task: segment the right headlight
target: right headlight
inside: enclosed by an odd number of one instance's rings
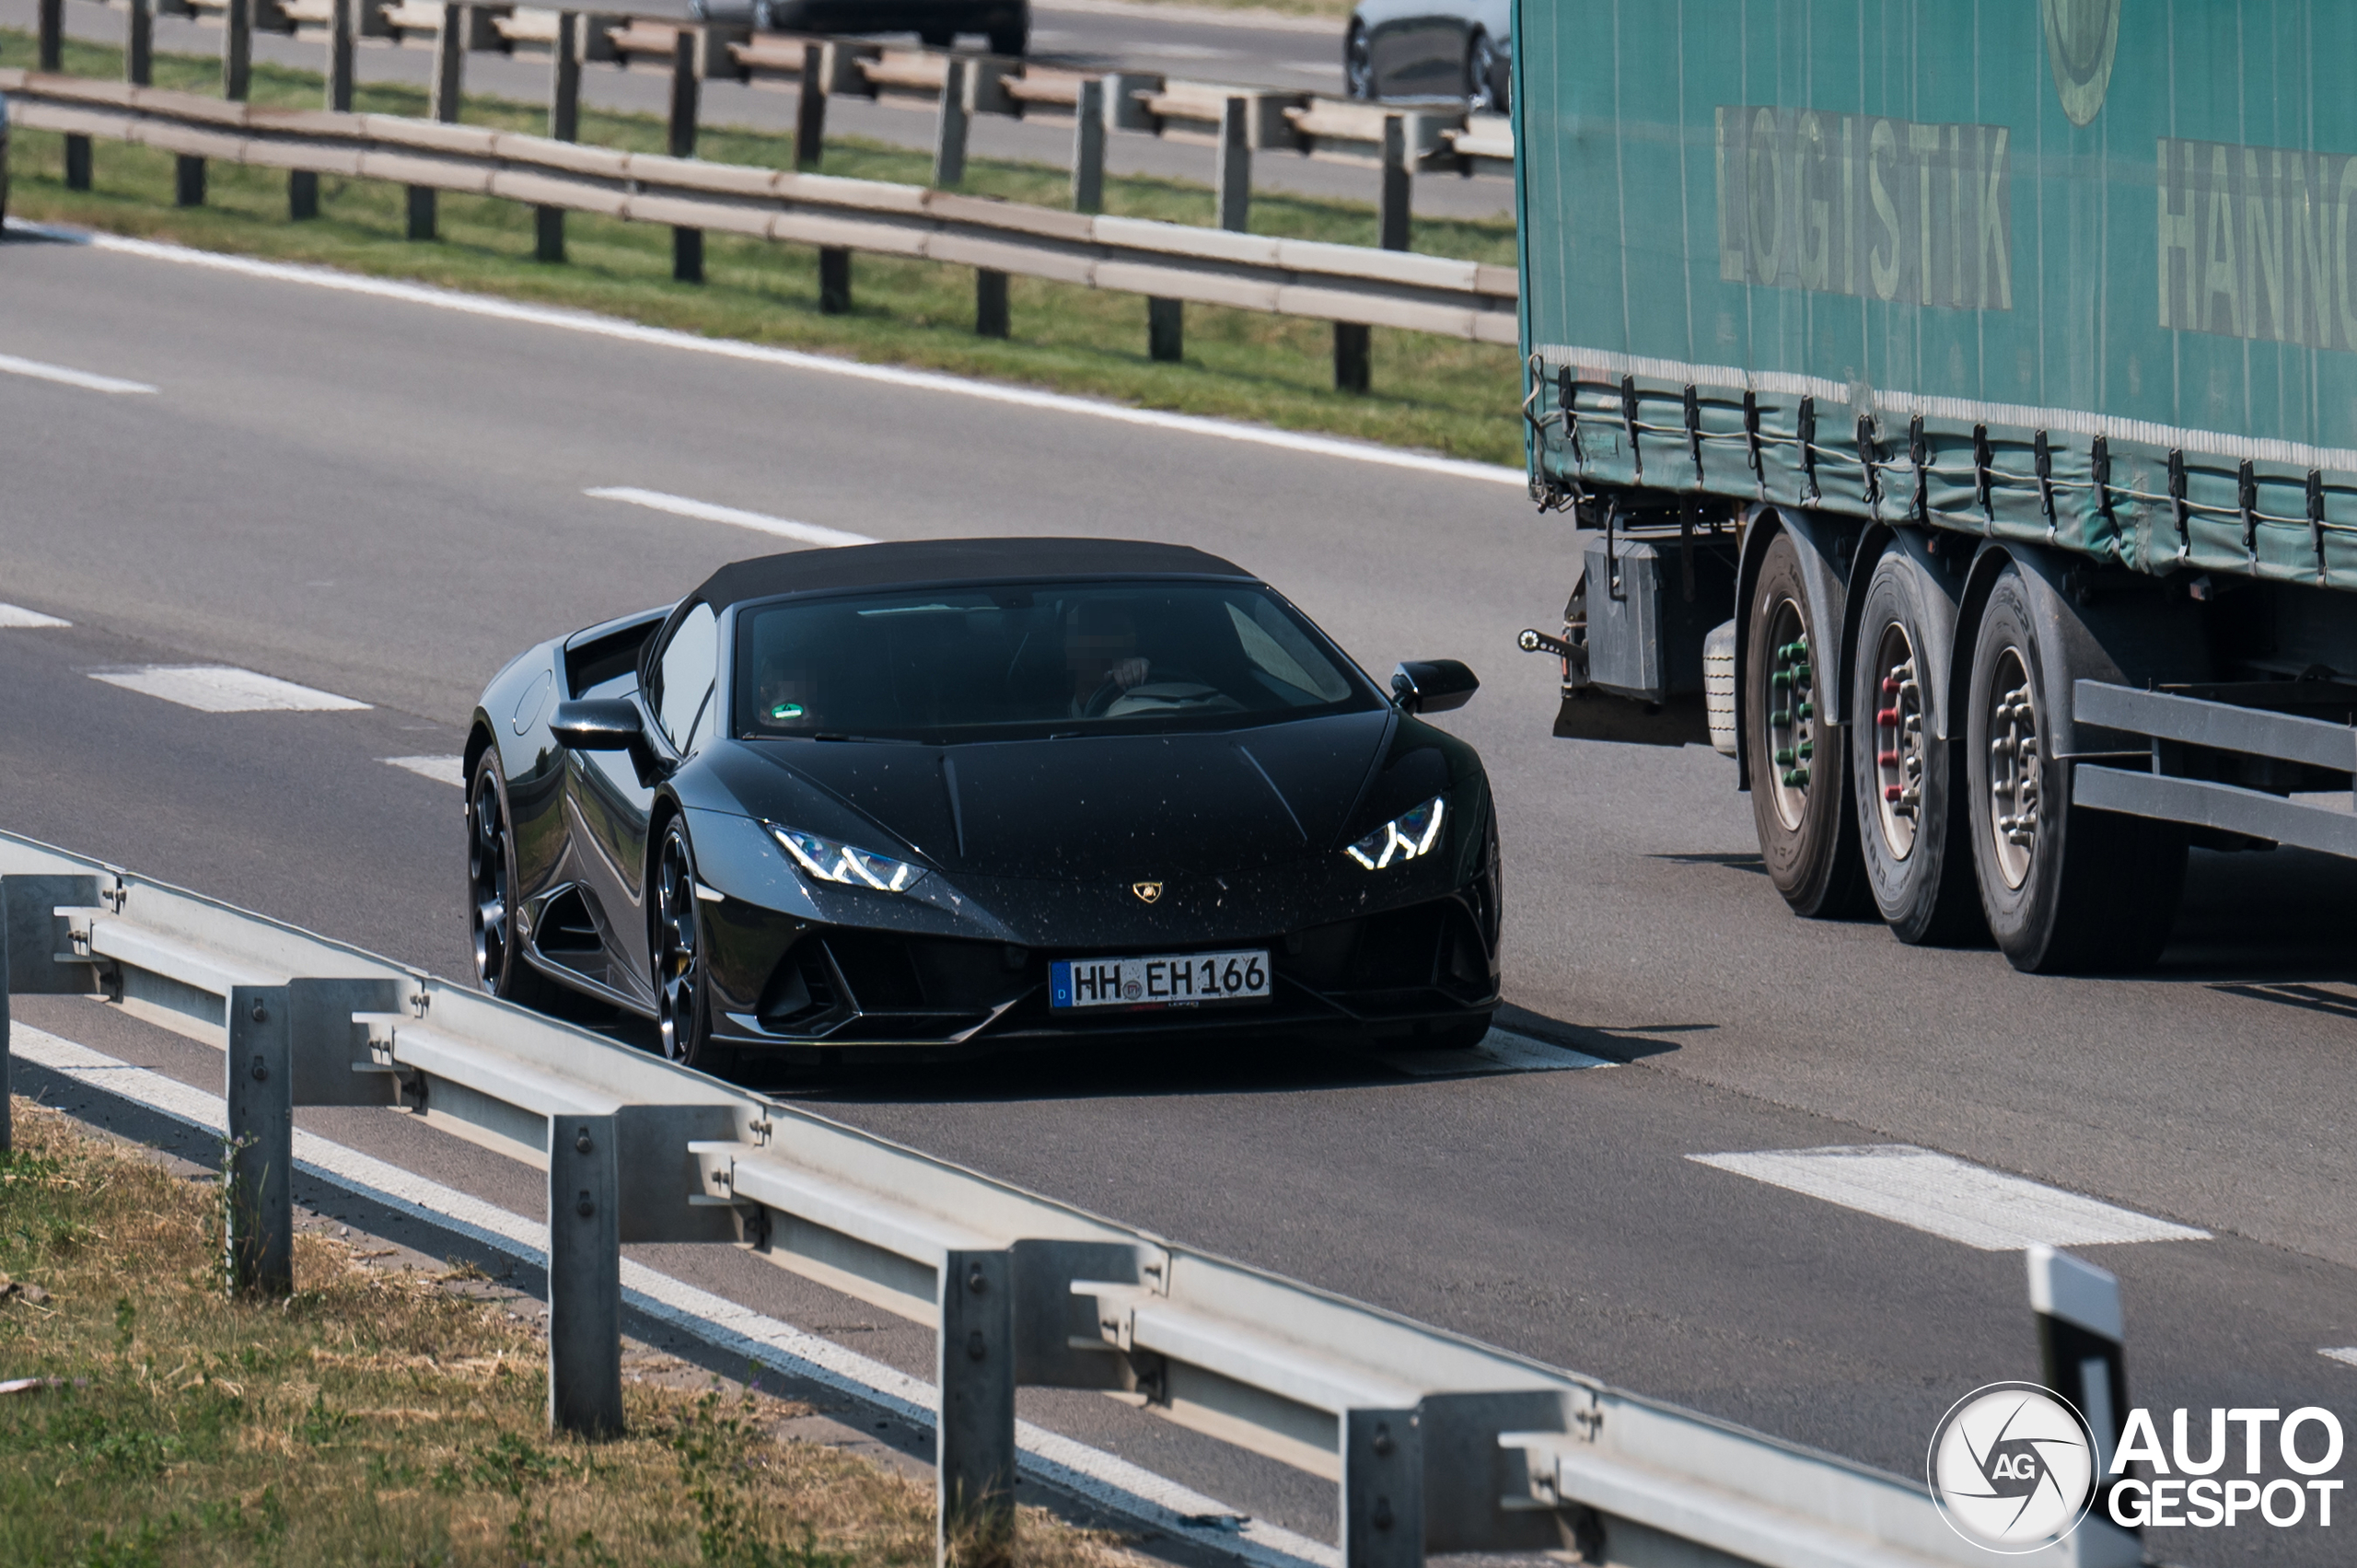
[[[807,832],[772,824],[768,830],[803,872],[815,880],[898,893],[908,892],[928,874],[924,868],[898,859]]]
[[[1445,812],[1445,797],[1438,795],[1345,847],[1343,854],[1365,870],[1380,870],[1395,864],[1415,859],[1432,851],[1439,842]]]

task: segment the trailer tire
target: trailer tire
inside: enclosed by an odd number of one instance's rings
[[[1937,736],[1938,699],[1947,681],[1941,637],[1934,635],[1919,571],[1905,554],[1894,549],[1877,561],[1861,598],[1851,709],[1852,783],[1865,882],[1877,911],[1898,939],[1910,945],[1955,946],[1985,943],[1988,934],[1972,873],[1969,815],[1957,793],[1965,775],[1960,741]]]
[[[2050,754],[2049,692],[2070,691],[2072,671],[2049,672],[2049,658],[2069,656],[2067,648],[2047,646],[2022,568],[2008,564],[1990,588],[1976,633],[1969,672],[1966,733],[1972,851],[1981,905],[1992,937],[2016,969],[2032,973],[2119,972],[2142,969],[2157,958],[2173,927],[2186,871],[2188,835],[2181,825],[2084,808],[2071,804],[2071,762]]]
[[[1860,846],[1844,749],[1846,730],[1828,721],[1840,663],[1838,647],[1829,645],[1828,630],[1814,625],[1798,552],[1789,533],[1780,533],[1765,547],[1755,579],[1746,633],[1744,712],[1756,830],[1769,878],[1795,912],[1810,918],[1849,918],[1866,910]]]

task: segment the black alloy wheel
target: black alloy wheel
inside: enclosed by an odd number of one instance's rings
[[[1376,76],[1367,30],[1363,23],[1353,20],[1346,35],[1344,59],[1346,92],[1352,99],[1371,100],[1376,96]]]
[[[468,849],[468,900],[472,950],[479,982],[487,993],[527,1005],[537,1005],[547,998],[548,983],[521,954],[516,914],[517,855],[509,823],[505,788],[495,747],[487,747],[476,764],[470,784],[466,817]]]
[[[1494,44],[1485,32],[1476,31],[1469,45],[1466,67],[1466,94],[1468,113],[1494,114],[1503,112],[1498,87],[1498,59]]]
[[[2181,825],[2079,807],[2072,803],[2072,764],[2051,743],[2048,661],[2069,652],[2044,646],[2031,584],[2018,565],[2008,565],[1993,583],[1974,641],[1966,731],[1972,849],[1980,900],[1991,933],[2014,968],[2033,973],[2122,972],[2148,967],[2165,946],[2179,904],[2187,865],[2188,833]]]
[[[1814,624],[1797,548],[1789,533],[1779,531],[1764,552],[1753,591],[1746,633],[1742,713],[1756,831],[1770,880],[1796,913],[1811,918],[1846,918],[1866,909],[1857,821],[1851,807],[1844,730],[1830,721],[1831,672],[1839,664],[1838,628],[1829,636]]]
[[[709,1045],[709,1006],[705,957],[692,851],[684,821],[676,816],[667,828],[659,855],[655,893],[653,973],[656,993],[658,1030],[664,1056],[681,1064],[710,1070],[715,1066],[715,1053]]]
[[[1970,865],[1969,814],[1956,794],[1963,772],[1959,742],[1934,735],[1933,702],[1945,676],[1926,638],[1925,588],[1910,559],[1895,549],[1877,562],[1863,596],[1852,708],[1855,732],[1851,750],[1864,868],[1877,911],[1898,939],[1910,945],[1961,946],[1987,936]]]

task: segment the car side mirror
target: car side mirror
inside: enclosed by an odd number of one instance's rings
[[[1397,668],[1390,683],[1394,701],[1404,712],[1422,714],[1448,711],[1464,706],[1479,689],[1479,680],[1468,666],[1458,660],[1403,661]]]
[[[628,699],[572,700],[559,703],[550,726],[555,740],[572,749],[585,751],[624,750],[643,746],[644,737],[637,706]]]

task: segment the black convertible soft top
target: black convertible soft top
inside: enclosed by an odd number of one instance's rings
[[[1002,538],[898,541],[789,552],[737,562],[720,568],[692,598],[720,610],[739,602],[805,592],[854,588],[937,586],[1012,579],[1151,575],[1213,576],[1257,581],[1253,575],[1223,559],[1189,547],[1144,541],[1097,539]]]

